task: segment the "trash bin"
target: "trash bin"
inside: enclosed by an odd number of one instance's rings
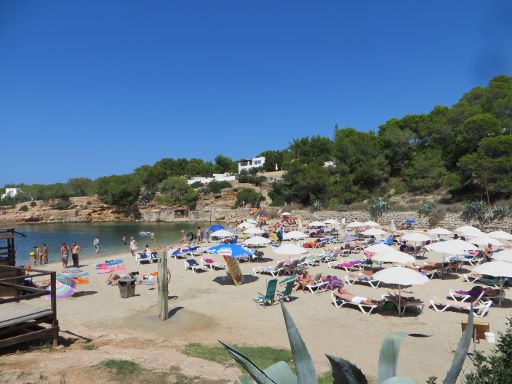
[[[121,297],[122,298],[126,298],[133,297],[135,294],[135,284],[136,280],[137,279],[128,277],[129,278],[121,278],[118,280],[118,284]]]

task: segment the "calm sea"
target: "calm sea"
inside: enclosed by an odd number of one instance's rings
[[[49,263],[60,261],[60,246],[64,241],[70,245],[75,240],[81,247],[81,259],[96,256],[92,243],[96,235],[100,236],[102,254],[107,258],[114,253],[125,252],[129,255],[129,248],[122,243],[123,234],[128,237],[132,236],[138,241],[139,249],[148,244],[153,247],[149,236],[144,236],[139,233],[151,231],[155,233],[156,245],[169,245],[177,243],[182,237],[181,230],[195,232],[198,226],[209,227],[207,223],[202,224],[194,223],[137,223],[61,223],[26,225],[18,226],[16,230],[26,235],[26,238],[16,234],[15,242],[16,246],[16,265],[22,265],[29,262],[29,254],[35,245],[46,243],[49,248]]]

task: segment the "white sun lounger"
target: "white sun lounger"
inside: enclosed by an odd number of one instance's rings
[[[431,307],[438,312],[443,312],[450,308],[456,309],[460,311],[464,310],[468,312],[471,308],[471,306],[473,303],[473,309],[476,317],[483,317],[488,311],[492,304],[492,301],[483,301],[479,299],[472,303],[441,299],[435,297],[430,300]]]
[[[364,277],[359,277],[355,278],[348,275],[345,276],[345,280],[349,285],[353,285],[356,283],[361,283],[370,285],[373,288],[378,288],[380,284],[379,280],[363,278]]]
[[[315,276],[314,281],[310,284],[306,285],[306,288],[312,293],[324,291],[326,290],[328,283],[327,281],[322,281],[321,278],[322,274],[318,272]]]
[[[337,296],[332,291],[331,295],[333,303],[337,308],[340,308],[346,305],[351,305],[357,307],[362,313],[366,315],[371,315],[372,311],[379,307],[377,304],[370,305],[357,302],[350,302],[342,299]]]

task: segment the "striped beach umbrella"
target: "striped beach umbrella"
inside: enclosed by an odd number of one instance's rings
[[[56,282],[56,298],[60,299],[64,299],[69,297],[73,295],[75,292],[75,283],[72,279],[66,278],[58,278]],[[49,295],[44,296],[45,299],[49,300],[51,297],[50,293]]]

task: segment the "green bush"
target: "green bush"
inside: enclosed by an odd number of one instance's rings
[[[36,207],[37,205],[38,204],[34,201],[33,200],[30,204],[30,207]]]
[[[156,202],[161,204],[178,205],[185,205],[191,208],[195,207],[196,202],[199,194],[190,186],[188,184],[185,178],[172,176],[164,180],[160,185],[161,194],[155,198]]]
[[[223,189],[230,188],[232,184],[226,181],[219,181],[213,180],[206,186],[205,191],[207,193],[211,193],[216,194],[220,193]]]
[[[262,183],[266,181],[266,177],[261,175],[262,176],[257,176],[256,174],[248,173],[250,172],[243,171],[243,172],[239,174],[237,178],[240,183],[247,183],[252,184],[256,186],[260,186]]]
[[[25,212],[29,210],[29,207],[26,205],[22,205],[19,209],[19,211]]]
[[[507,327],[504,333],[499,333],[496,346],[489,355],[476,351],[472,360],[474,371],[466,374],[464,383],[469,384],[495,384],[510,383],[512,376],[512,317],[508,319]]]
[[[252,189],[243,189],[237,193],[237,197],[235,205],[235,208],[238,207],[243,203],[251,205],[253,207],[259,207],[259,203],[264,199],[262,195]]]
[[[127,208],[135,205],[138,199],[140,191],[140,187],[135,177],[131,175],[121,175],[119,176],[112,176],[99,178],[97,181],[97,189],[100,199],[106,204],[118,207]]]
[[[50,206],[53,209],[62,210],[66,210],[71,208],[72,206],[72,204],[69,198],[63,198],[53,202]]]

